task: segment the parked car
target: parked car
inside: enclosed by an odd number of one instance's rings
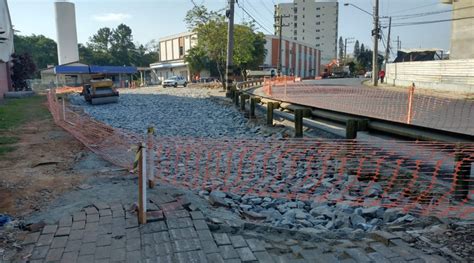
[[[372,71],[369,71],[365,73],[364,76],[366,78],[372,78]]]
[[[185,78],[180,76],[174,76],[168,79],[164,80],[162,85],[164,88],[167,87],[175,87],[181,86],[185,87],[187,86],[187,82]]]

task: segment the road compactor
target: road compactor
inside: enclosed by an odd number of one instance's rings
[[[112,103],[118,103],[119,93],[113,86],[113,81],[102,76],[92,76],[92,79],[88,83],[83,85],[83,89],[82,94],[86,101],[94,105]]]

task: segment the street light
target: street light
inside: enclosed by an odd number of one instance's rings
[[[372,34],[374,38],[373,56],[372,61],[372,75],[373,85],[376,86],[378,85],[378,50],[379,28],[379,0],[375,0],[374,11],[374,13],[371,13],[353,4],[349,3],[345,3],[344,6],[348,6],[350,5],[373,17],[374,24],[374,28],[372,32]]]

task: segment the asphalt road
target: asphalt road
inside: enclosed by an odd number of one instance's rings
[[[332,79],[312,80],[304,80],[303,83],[305,84],[324,85],[335,85],[350,86],[354,87],[355,86],[363,86],[362,82],[368,79],[362,78],[339,78],[337,79]]]

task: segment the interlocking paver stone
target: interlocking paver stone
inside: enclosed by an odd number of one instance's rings
[[[194,226],[196,230],[208,230],[209,228],[205,220],[193,220]]]
[[[97,247],[95,253],[95,259],[101,259],[110,258],[111,254],[111,246],[105,246],[101,247]]]
[[[70,252],[64,252],[61,259],[61,263],[65,263],[76,262],[77,259],[79,254],[78,251],[72,251]]]
[[[140,262],[141,260],[141,252],[136,250],[137,251],[133,251],[127,252],[126,256],[127,258],[127,262]]]
[[[98,210],[94,207],[88,207],[84,209],[86,210],[85,211],[86,215],[98,214]]]
[[[61,260],[62,255],[64,250],[64,248],[52,248],[54,249],[50,249],[46,257],[45,261],[48,262],[57,261]]]
[[[372,261],[370,259],[364,251],[359,248],[348,248],[350,249],[346,249],[345,252],[347,254],[358,262],[368,262]]]
[[[223,245],[227,245],[231,244],[231,242],[227,234],[225,233],[214,233],[213,235],[216,242],[218,246]]]
[[[99,225],[110,224],[112,224],[113,220],[112,216],[106,216],[102,217],[102,215],[99,220]]]
[[[92,255],[80,255],[78,258],[77,263],[89,263],[94,262],[94,256]]]
[[[99,227],[99,223],[97,222],[87,222],[85,226],[85,231],[88,232],[97,232]]]
[[[139,228],[129,228],[131,229],[126,229],[126,238],[129,239],[140,238],[140,232]]]
[[[174,219],[166,221],[169,229],[180,228],[192,227],[193,225],[193,221],[189,218],[174,218]]]
[[[177,240],[184,239],[195,238],[199,237],[197,235],[196,229],[195,231],[194,228],[182,228],[180,229],[173,229],[169,230],[169,233],[172,240]]]
[[[107,209],[103,210],[99,210],[99,214],[101,218],[102,217],[112,216],[112,211],[110,209]]]
[[[58,227],[57,225],[47,225],[43,228],[42,233],[43,234],[54,234],[56,231]]]
[[[173,256],[171,255],[162,255],[164,256],[160,256],[156,258],[157,261],[155,262],[160,263],[175,263],[174,259],[173,261]]]
[[[198,230],[197,233],[199,237],[200,240],[203,241],[209,240],[213,240],[213,236],[211,232],[208,230]]]
[[[381,263],[390,263],[391,261],[381,253],[377,252],[372,252],[367,254],[369,258],[371,258],[374,262]]]
[[[68,241],[66,245],[65,252],[72,252],[79,251],[82,244],[82,241],[80,240],[68,240]]]
[[[201,251],[189,251],[185,252],[179,252],[174,254],[174,258],[175,258],[177,263],[207,263],[207,260],[205,254]]]
[[[173,210],[169,211],[165,210],[162,212],[164,212],[165,218],[169,219],[180,218],[185,218],[190,216],[188,211],[182,210]]]
[[[71,228],[73,230],[84,229],[86,224],[86,221],[74,221]]]
[[[152,233],[164,231],[168,230],[168,228],[165,222],[161,221],[157,221],[159,222],[153,222],[142,227],[141,231],[144,233]]]
[[[49,245],[51,244],[54,237],[54,234],[42,234],[44,235],[40,235],[40,236],[37,243],[36,242],[36,246],[40,246]]]
[[[370,243],[369,246],[377,252],[378,252],[384,256],[384,257],[389,258],[398,257],[399,255],[393,251],[393,250],[381,243],[377,242],[373,243]]]
[[[71,227],[62,227],[58,228],[58,229],[55,234],[56,237],[63,236],[67,236],[69,235],[71,231]]]
[[[77,212],[73,214],[73,219],[74,223],[76,221],[84,221],[86,220],[86,216],[85,212]]]
[[[111,258],[110,258],[112,262],[121,261],[125,261],[126,257],[126,251],[123,249],[113,249],[111,252]]]
[[[52,242],[51,247],[52,248],[62,248],[66,247],[66,245],[68,238],[67,236],[63,236],[59,237],[55,237]]]
[[[245,240],[242,236],[238,235],[236,236],[230,236],[230,239],[232,244],[234,248],[246,247],[247,245],[246,241]]]
[[[193,220],[205,219],[205,217],[201,211],[194,211],[190,212],[190,213]]]
[[[260,251],[265,251],[265,247],[264,243],[259,240],[255,239],[246,239],[246,241],[248,244],[251,250],[255,252]]]
[[[222,246],[219,246],[220,252],[223,258],[226,259],[239,258],[239,256],[235,249],[231,246],[233,245],[226,245]]]
[[[152,234],[154,241],[159,244],[159,243],[168,242],[170,241],[170,237],[168,232],[167,231],[163,231],[161,232],[157,232]]]
[[[83,243],[80,248],[80,255],[93,255],[95,252],[96,247],[96,243]]]
[[[141,239],[139,238],[135,238],[131,239],[127,239],[126,242],[126,247],[127,251],[131,251],[140,250],[141,248]]]
[[[210,254],[207,254],[207,259],[209,263],[225,263],[223,258],[222,257],[219,253],[214,253]]]
[[[195,239],[187,238],[189,239],[185,239],[177,240],[173,241],[173,245],[174,251],[179,252],[189,251],[196,250],[200,249],[201,247],[199,239]]]
[[[71,230],[70,234],[69,235],[69,240],[79,240],[83,238],[85,231],[83,230]]]
[[[272,258],[268,252],[266,251],[263,251],[259,252],[254,252],[255,257],[257,258],[259,263],[272,263],[274,262]]]
[[[49,246],[41,246],[39,247],[35,247],[32,253],[31,259],[41,259],[45,258],[48,253],[49,249]]]
[[[160,256],[168,255],[173,253],[173,245],[169,242],[164,242],[166,243],[162,243],[155,245],[155,250],[157,255]]]
[[[203,250],[206,254],[211,253],[219,253],[220,251],[216,244],[214,240],[211,240],[207,241],[201,241],[202,248]]]
[[[250,249],[251,248],[245,247],[240,247],[242,248],[237,248],[236,250],[239,255],[240,259],[244,262],[249,262],[257,260],[257,259]]]
[[[115,249],[125,248],[126,246],[126,238],[124,237],[118,238],[120,237],[113,237],[112,240],[112,248]]]
[[[99,211],[102,210],[109,209],[112,207],[108,204],[103,202],[97,202],[97,201],[93,203],[93,206],[99,210]]]
[[[112,236],[110,235],[101,235],[97,237],[97,246],[110,246],[112,243]]]
[[[97,240],[98,233],[96,232],[85,232],[83,237],[82,239],[83,243],[94,242],[98,241]]]

